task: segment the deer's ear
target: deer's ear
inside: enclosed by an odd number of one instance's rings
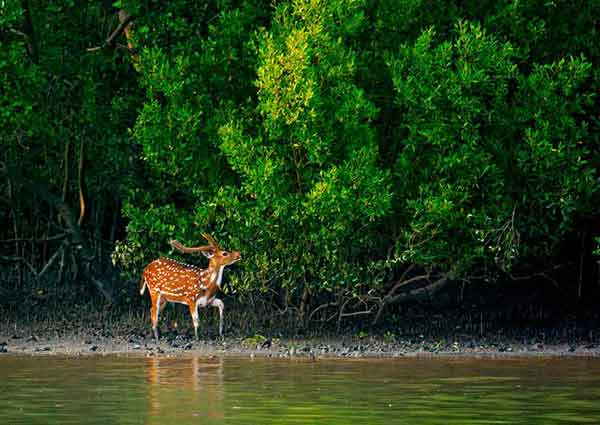
[[[210,259],[211,258],[214,256],[215,252],[213,249],[209,249],[211,250],[205,250],[201,251],[204,256]]]

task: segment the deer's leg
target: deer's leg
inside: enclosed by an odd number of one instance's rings
[[[211,305],[219,310],[219,334],[222,338],[223,330],[223,321],[224,303],[219,299],[218,298],[214,298],[211,303]]]
[[[189,302],[188,305],[193,322],[195,337],[197,341],[198,339],[198,333],[199,319],[197,305],[193,302]]]
[[[162,312],[168,303],[166,299],[162,298],[161,298],[158,310],[159,315],[161,312],[162,314]]]
[[[145,277],[143,273],[142,275],[140,285],[140,295],[144,295],[143,294],[147,286],[147,282]]]
[[[156,299],[154,291],[150,291],[151,301],[151,317],[152,327],[154,334],[155,338],[156,337],[155,328],[155,323],[157,322],[157,318]]]
[[[159,312],[161,309],[161,296],[160,291],[156,296],[152,298],[152,326],[155,339],[156,339],[157,342],[159,338],[158,325]]]

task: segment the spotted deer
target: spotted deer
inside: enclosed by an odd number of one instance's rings
[[[169,301],[188,305],[193,322],[196,339],[198,339],[198,307],[213,306],[219,310],[219,335],[222,336],[224,303],[215,296],[221,287],[224,268],[240,260],[241,256],[239,251],[224,251],[209,234],[201,234],[210,244],[206,246],[187,247],[174,240],[170,241],[171,246],[183,253],[194,253],[199,252],[209,258],[209,267],[205,269],[166,258],[160,258],[152,262],[144,269],[141,281],[140,294],[143,295],[147,286],[151,299],[151,305],[152,327],[154,336],[158,341],[158,321],[159,315]]]

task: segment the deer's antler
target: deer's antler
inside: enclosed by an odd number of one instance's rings
[[[203,252],[214,251],[214,247],[212,246],[187,247],[175,240],[172,240],[169,242],[172,247],[184,253],[190,253]]]
[[[209,240],[210,245],[215,248],[219,248],[219,246],[218,244],[210,234],[206,233],[202,233],[202,235],[208,242]]]

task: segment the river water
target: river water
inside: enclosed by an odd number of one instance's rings
[[[474,359],[302,360],[183,357],[131,357],[114,355],[72,358],[0,356],[0,424],[283,424],[530,424],[600,424],[600,359],[514,359],[504,360]]]

